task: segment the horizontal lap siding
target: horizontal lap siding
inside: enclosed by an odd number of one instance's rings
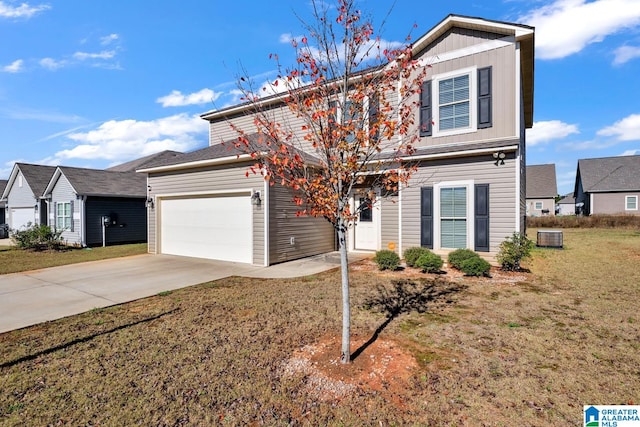
[[[49,209],[49,225],[53,227],[57,226],[56,217],[56,208],[55,203],[62,202],[69,202],[73,201],[73,210],[72,214],[73,228],[74,231],[64,231],[62,234],[62,239],[69,244],[82,244],[81,227],[81,222],[80,213],[82,201],[76,199],[76,194],[71,185],[65,176],[61,175],[51,192],[51,199]]]
[[[640,210],[626,210],[625,200],[626,202],[626,196],[637,196],[639,200],[638,201],[640,204],[640,192],[621,192],[619,193],[593,193],[593,205],[591,214],[627,214],[640,215]]]
[[[33,208],[36,202],[33,192],[25,177],[19,171],[7,196],[7,206],[10,208],[20,208],[29,207]],[[23,186],[19,188],[19,181],[22,177]]]
[[[296,212],[300,209],[292,202],[292,191],[279,185],[269,186],[269,260],[271,264],[328,252],[335,250],[335,235],[333,227],[323,218],[317,218],[308,216],[296,217]],[[293,236],[294,244],[290,244]]]
[[[229,165],[161,173],[153,173],[149,175],[150,194],[154,196],[159,195],[193,193],[214,193],[224,191],[246,190],[259,191],[264,191],[264,180],[262,176],[250,174],[246,177],[248,164],[242,162],[241,164]],[[264,265],[264,204],[260,206],[252,205],[253,213],[253,264]],[[158,205],[149,210],[149,252],[154,253],[158,251],[156,215]]]
[[[399,205],[397,196],[390,196],[381,199],[381,249],[385,249],[389,248],[389,243],[394,243],[396,250],[398,250],[399,242]]]
[[[501,242],[515,231],[516,221],[516,166],[513,154],[508,154],[504,165],[495,166],[492,156],[483,156],[436,161],[430,161],[422,163],[418,171],[412,175],[409,187],[403,189],[401,193],[402,215],[402,250],[414,246],[420,246],[420,188],[426,186],[433,186],[441,182],[450,181],[474,180],[474,184],[490,184],[490,252],[496,252]]]

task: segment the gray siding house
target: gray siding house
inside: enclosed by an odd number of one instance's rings
[[[455,15],[451,14],[413,44],[413,56],[429,70],[420,96],[416,95],[416,129],[421,136],[413,155],[404,159],[419,165],[408,185],[376,205],[365,219],[361,217],[350,229],[348,238],[350,251],[372,251],[393,246],[399,253],[412,246],[425,246],[443,254],[457,248],[471,248],[492,259],[503,240],[515,231],[525,231],[525,130],[533,125],[534,61],[534,29],[528,26]],[[149,251],[267,265],[335,249],[334,230],[325,220],[314,218],[298,218],[289,192],[282,188],[268,185],[260,175],[246,174],[251,157],[228,150],[238,135],[229,124],[250,133],[254,132],[253,117],[249,105],[239,105],[202,114],[210,124],[210,147],[163,162],[150,164],[137,170],[148,174],[148,189],[153,205],[149,210]],[[453,123],[445,117],[447,96],[438,92],[450,84],[462,85],[458,93],[459,111],[467,111],[462,120]],[[291,115],[280,94],[262,101],[264,107],[294,128],[297,119]],[[351,204],[355,207],[360,201],[360,195],[354,193]]]
[[[15,163],[1,198],[6,204],[6,220],[11,230],[18,230],[26,227],[28,223],[35,224],[47,224],[48,212],[48,204],[41,196],[56,168],[52,166],[48,166],[23,163]]]
[[[531,165],[526,167],[526,200],[527,206],[526,211],[528,216],[540,216],[555,215],[555,199],[558,194],[557,189],[556,173],[555,164],[546,164],[542,165]]]
[[[147,237],[146,214],[146,176],[133,172],[120,172],[60,166],[56,168],[43,194],[49,205],[48,224],[58,230],[63,230],[62,238],[68,244],[83,246],[95,246],[104,243],[108,245],[126,243],[145,242]],[[109,217],[108,224],[103,228],[103,217]]]
[[[574,190],[576,206],[576,210],[581,214],[587,215],[602,214],[625,214],[640,215],[639,199],[640,195],[640,155],[586,159],[578,159],[575,188]]]
[[[6,201],[3,199],[1,197],[4,192],[5,189],[8,181],[6,180],[0,180],[0,225],[5,224],[6,224]]]

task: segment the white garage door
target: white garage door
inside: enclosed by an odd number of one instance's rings
[[[159,224],[160,238],[160,252],[166,254],[248,263],[252,263],[252,207],[249,195],[243,196],[228,196],[161,199]]]
[[[28,223],[35,224],[35,212],[33,207],[29,208],[15,208],[11,209],[11,217],[10,228],[16,230],[26,227]]]

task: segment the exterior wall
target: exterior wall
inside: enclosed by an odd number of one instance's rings
[[[71,202],[73,208],[72,217],[73,225],[72,230],[65,230],[62,234],[62,239],[69,244],[83,244],[81,221],[81,209],[82,201],[77,199],[76,194],[71,185],[65,176],[62,174],[55,184],[51,192],[51,199],[49,203],[49,213],[48,224],[52,227],[56,227],[56,203],[63,202]]]
[[[149,174],[148,183],[150,187],[149,193],[151,197],[194,193],[205,194],[226,191],[241,190],[264,191],[264,180],[262,176],[250,174],[246,178],[248,163],[237,163],[239,164],[215,166],[203,168]],[[264,265],[265,229],[265,204],[258,206],[253,206],[253,264]],[[158,233],[156,219],[159,204],[156,199],[155,207],[148,209],[148,248],[150,253],[159,253],[158,240]]]
[[[551,216],[555,215],[555,198],[547,198],[545,199],[526,199],[526,210],[527,216]],[[536,209],[535,207],[537,202],[542,202],[542,209]],[[548,212],[543,212],[544,210],[548,210]]]
[[[438,55],[456,50],[465,48],[477,45],[486,41],[504,37],[503,35],[476,30],[457,28],[452,28],[431,44],[428,49],[430,55]]]
[[[423,147],[455,144],[505,138],[518,139],[521,131],[517,125],[519,118],[515,113],[521,106],[516,104],[519,85],[516,81],[516,47],[515,43],[477,53],[457,52],[460,56],[446,61],[431,63],[436,61],[443,45],[460,45],[462,49],[471,43],[488,41],[485,39],[475,40],[470,36],[466,36],[461,39],[460,35],[449,32],[446,37],[452,40],[442,40],[434,46],[430,46],[420,54],[419,59],[431,66],[425,79],[430,80],[435,76],[442,74],[473,67],[478,68],[492,66],[492,126],[485,129],[478,129],[474,132],[445,136],[435,136],[421,137],[415,147]],[[477,94],[472,94],[471,102],[477,102]],[[418,94],[413,100],[419,105]],[[419,126],[419,117],[416,115],[416,126]],[[447,51],[450,55],[456,52]],[[434,109],[438,106],[434,102]]]
[[[625,196],[638,196],[638,204],[640,204],[640,191],[638,192],[601,193],[590,193],[593,198],[593,203],[590,214],[625,214],[640,215],[640,210],[625,210]]]
[[[402,256],[399,251],[399,243],[400,239],[399,232],[399,195],[394,195],[381,198],[381,213],[380,217],[381,221],[381,249],[389,249],[389,244],[393,243],[395,247],[395,251],[399,253],[400,256]]]
[[[572,204],[563,203],[558,205],[559,207],[558,215],[575,215],[575,204],[571,203]]]
[[[299,209],[292,201],[293,194],[291,190],[278,185],[269,187],[268,194],[269,226],[269,264],[277,263],[310,256],[335,250],[335,233],[333,227],[324,218],[304,217],[296,217],[296,213]]]
[[[110,216],[116,223],[106,228],[105,233],[106,245],[141,242],[147,242],[147,212],[144,198],[87,197],[85,205],[86,244],[90,246],[102,245],[102,216]]]
[[[11,209],[22,208],[29,208],[34,209],[33,224],[37,224],[40,219],[38,213],[34,208],[35,205],[39,205],[39,201],[34,197],[33,192],[26,179],[22,174],[22,172],[18,171],[15,179],[7,195],[7,201],[6,205],[7,209],[7,217],[6,219],[10,229],[16,228],[12,219]],[[22,187],[19,186],[20,179],[22,182]]]
[[[402,210],[401,222],[402,232],[401,250],[415,246],[420,246],[420,188],[448,181],[473,180],[474,184],[490,184],[489,191],[490,227],[490,253],[498,252],[498,247],[503,240],[512,234],[518,221],[516,208],[517,200],[516,174],[519,168],[514,155],[510,152],[505,160],[505,165],[496,166],[491,155],[424,162],[412,177],[409,187],[403,189],[400,194]]]

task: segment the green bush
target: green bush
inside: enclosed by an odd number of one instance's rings
[[[461,266],[464,261],[471,259],[479,258],[479,255],[475,252],[469,249],[458,249],[448,254],[448,264],[452,267],[456,269],[461,270]]]
[[[416,262],[420,256],[426,253],[428,253],[431,251],[427,248],[423,247],[410,247],[403,252],[403,256],[407,266],[412,267],[416,267]]]
[[[26,249],[39,251],[48,249],[52,249],[56,250],[63,246],[63,243],[61,237],[63,231],[57,231],[46,225],[33,225],[29,222],[24,230],[12,230],[11,237],[16,246],[21,249]]]
[[[499,251],[497,255],[497,260],[501,266],[502,269],[508,271],[519,271],[521,268],[521,260],[531,257],[531,251],[534,246],[534,242],[530,240],[523,233],[514,232],[512,236],[506,239],[500,244]]]
[[[424,273],[435,273],[440,272],[444,262],[440,256],[430,251],[421,255],[416,262],[416,267],[421,268]]]
[[[478,256],[474,257],[463,260],[459,269],[464,272],[468,276],[489,276],[490,269],[491,267],[490,263]]]
[[[374,262],[378,265],[379,270],[397,270],[400,264],[400,259],[398,255],[393,251],[384,249],[384,250],[377,251],[374,258]]]

